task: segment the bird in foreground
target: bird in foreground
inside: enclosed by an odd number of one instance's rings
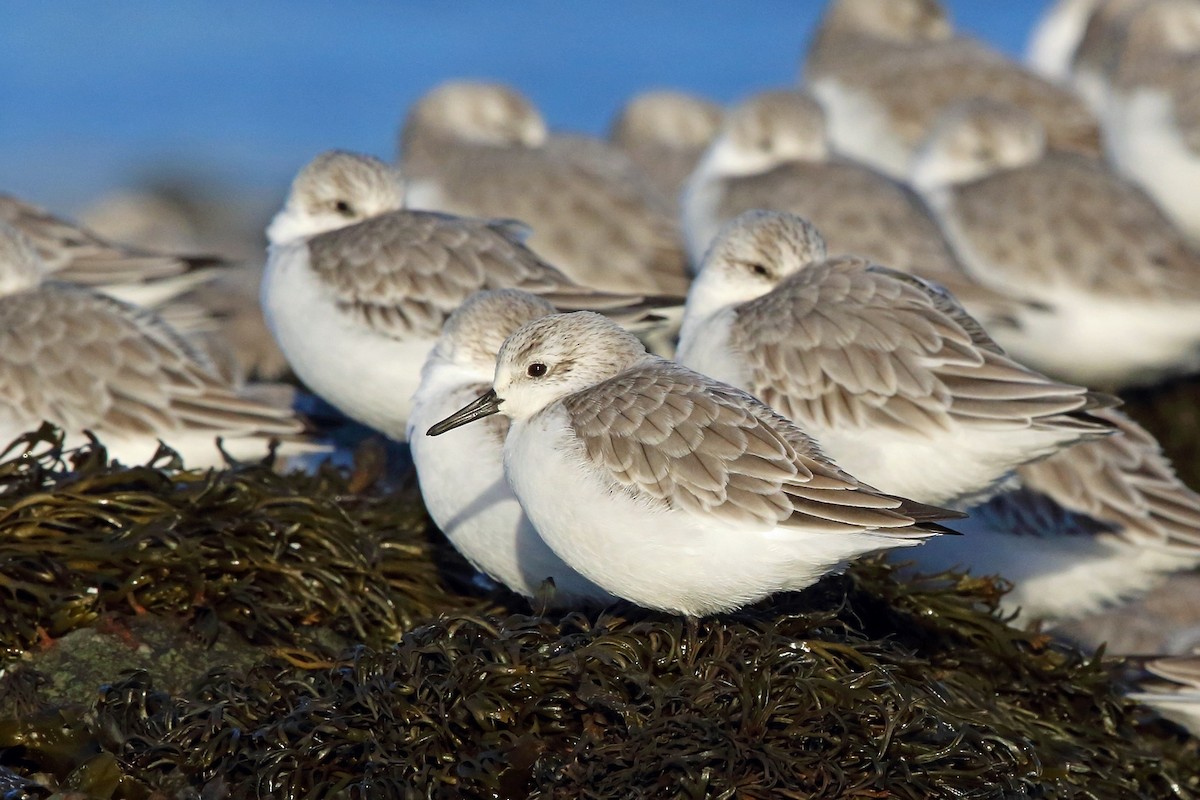
[[[636,166],[617,149],[597,140],[550,135],[540,114],[524,96],[501,84],[453,82],[441,85],[420,99],[408,113],[400,137],[400,163],[409,181],[409,207],[480,217],[517,218],[532,227],[529,245],[575,280],[606,291],[685,294],[688,275],[671,199],[661,197]]]
[[[936,0],[831,0],[806,59],[804,73],[807,86],[830,114],[830,136],[840,151],[902,179],[913,153],[928,134],[944,107],[976,97],[991,97],[1019,104],[1044,122],[1052,149],[1100,156],[1101,144],[1098,123],[1084,103],[1069,91],[1050,83],[976,40],[954,34],[944,9]]]
[[[619,113],[610,130],[609,139],[631,159],[653,184],[660,194],[674,203],[678,201],[683,184],[719,130],[724,112],[718,104],[686,93],[666,90],[642,92],[631,99]]]
[[[1094,414],[1117,428],[1116,435],[1080,444],[1016,471],[1016,486],[971,510],[969,518],[954,524],[968,546],[957,548],[947,536],[914,553],[912,559],[924,572],[966,568],[977,574],[999,574],[1014,586],[1000,601],[1007,614],[1020,610],[1022,619],[1065,622],[1141,596],[1161,583],[1170,574],[1200,565],[1200,497],[1178,479],[1154,437],[1116,409],[1095,410]]]
[[[503,471],[503,444],[509,427],[506,417],[496,415],[437,439],[423,435],[426,429],[487,391],[494,377],[497,355],[505,338],[527,322],[556,313],[556,308],[538,297],[515,289],[478,292],[451,314],[425,364],[409,421],[408,435],[424,503],[432,519],[460,553],[481,572],[519,594],[534,598],[547,578],[554,580],[553,604],[612,603],[615,598],[579,574],[559,558],[539,536],[509,486]]]
[[[722,226],[742,213],[754,209],[787,212],[804,217],[820,231],[829,249],[836,253],[852,253],[942,284],[989,329],[1008,324],[1019,312],[1019,303],[972,280],[958,263],[923,200],[908,187],[867,166],[833,154],[827,138],[824,112],[812,98],[792,89],[758,93],[731,109],[721,132],[689,180],[683,210],[685,236],[693,265],[699,266],[708,247]]]
[[[272,439],[283,440],[280,455],[320,449],[303,438],[304,426],[288,406],[264,403],[238,392],[218,376],[204,357],[153,313],[77,285],[43,280],[46,269],[29,241],[16,230],[0,222],[0,442],[6,443],[48,421],[63,429],[68,448],[87,443],[86,430],[95,433],[112,457],[127,464],[149,462],[163,442],[177,451],[189,467],[217,467],[226,462],[215,440],[221,436],[223,449],[236,460],[263,458]]]
[[[1046,457],[1069,445],[1111,433],[1112,428],[1089,412],[1117,401],[1048,378],[1011,360],[951,296],[925,281],[854,256],[827,257],[825,244],[814,227],[795,215],[751,210],[728,224],[714,242],[688,297],[678,354],[680,363],[745,390],[802,427],[834,461],[861,480],[885,492],[936,505],[965,506],[991,494],[1016,466]]]
[[[644,607],[695,617],[732,610],[781,591],[802,589],[856,556],[888,548],[914,545],[946,530],[936,523],[956,513],[883,494],[862,484],[829,461],[803,431],[744,392],[647,353],[636,338],[597,314],[583,312],[545,317],[524,325],[503,342],[491,391],[429,429],[433,436],[501,411],[511,420],[504,448],[505,475],[540,535],[565,562],[611,593]]]
[[[1200,101],[1200,0],[1147,0],[1120,18],[1104,73],[1109,85],[1106,112],[1106,145],[1111,161],[1120,172],[1138,182],[1195,244],[1200,242]]]
[[[332,150],[318,156],[297,175],[285,205],[268,227],[269,255],[261,298],[268,325],[295,372],[310,389],[350,417],[402,442],[423,363],[433,348],[445,319],[476,290],[516,287],[540,296],[561,309],[598,309],[629,322],[658,319],[645,297],[599,293],[573,282],[523,245],[526,229],[514,221],[473,219],[405,208],[404,183],[398,169],[370,156]]]
[[[1015,325],[994,331],[997,339],[1017,360],[1064,380],[1107,389],[1149,384],[1200,369],[1200,255],[1141,190],[1090,158],[1045,152],[1043,131],[1036,119],[1013,105],[975,101],[949,109],[913,163],[913,183],[925,196],[962,264],[975,280],[995,290],[1028,301]]]
[[[207,256],[181,256],[122,246],[106,240],[87,229],[58,217],[43,209],[13,196],[0,194],[0,221],[21,232],[32,244],[47,272],[53,279],[89,287],[130,304],[154,308],[216,277],[224,263],[221,259]]]
[[[1144,669],[1149,675],[1139,685],[1140,691],[1127,693],[1128,698],[1151,708],[1167,719],[1183,727],[1194,736],[1200,737],[1200,655],[1152,658],[1145,661]]]

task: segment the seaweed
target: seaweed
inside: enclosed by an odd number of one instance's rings
[[[126,468],[109,463],[100,443],[66,454],[52,429],[28,436],[0,466],[0,633],[8,665],[0,686],[0,775],[15,786],[7,796],[65,793],[89,797],[706,798],[1190,798],[1200,796],[1200,747],[1123,698],[1112,668],[1101,659],[1009,625],[996,608],[1003,585],[951,574],[903,582],[892,565],[869,558],[801,593],[695,623],[621,604],[607,609],[551,613],[506,593],[480,591],[466,566],[428,525],[410,477],[395,487],[365,485],[360,473],[275,474],[267,465],[241,464],[216,472],[181,471],[168,451],[152,464]],[[100,664],[80,694],[50,692],[62,663],[90,640],[108,641],[114,653],[152,653],[148,661]],[[159,655],[174,650],[193,671],[169,672]]]

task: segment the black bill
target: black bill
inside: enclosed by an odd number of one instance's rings
[[[474,401],[445,419],[428,428],[427,435],[436,436],[453,429],[498,412],[500,405],[503,401],[497,397],[494,390],[490,390]]]

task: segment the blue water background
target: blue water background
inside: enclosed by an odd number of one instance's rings
[[[406,106],[433,85],[451,77],[487,77],[513,83],[532,97],[553,128],[603,133],[616,109],[634,92],[651,87],[680,87],[727,103],[758,89],[794,82],[799,57],[824,4],[816,1],[688,2],[537,0],[522,3],[481,0],[442,2],[224,2],[185,0],[99,3],[94,1],[0,2],[0,188],[68,213],[106,191],[170,169],[229,183],[248,193],[281,193],[295,170],[318,151],[336,146],[392,157],[396,126]],[[1018,56],[1046,0],[953,0],[947,4],[959,28]]]

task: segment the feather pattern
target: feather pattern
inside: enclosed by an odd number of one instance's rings
[[[895,430],[951,429],[952,423],[996,430],[1055,429],[1106,433],[1108,427],[1079,413],[1113,402],[1079,387],[1053,381],[1012,361],[950,297],[920,279],[853,257],[841,257],[807,268],[785,280],[774,291],[738,307],[731,329],[731,342],[746,361],[751,383],[747,390],[797,422],[826,428],[883,426]]]
[[[395,338],[415,336],[437,337],[444,320],[475,291],[515,287],[540,296],[562,310],[597,310],[627,322],[647,318],[651,308],[678,301],[598,292],[577,284],[522,244],[527,228],[513,221],[472,219],[433,212],[405,210],[379,215],[357,224],[312,236],[307,243],[310,269],[335,295],[338,306],[375,332]]]
[[[789,422],[744,393],[667,362],[654,360],[561,400],[589,462],[612,479],[613,485],[645,501],[712,517],[736,525],[793,528],[834,533],[874,530],[896,537],[924,537],[943,531],[932,522],[953,517],[954,513],[879,493],[855,480],[824,457],[811,439]]]

